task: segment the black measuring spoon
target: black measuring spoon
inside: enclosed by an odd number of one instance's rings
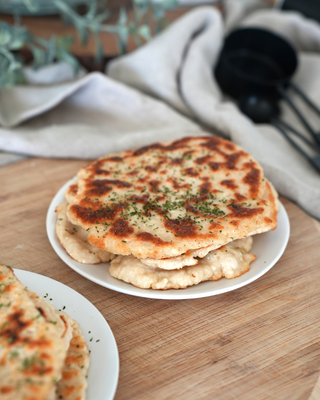
[[[320,145],[320,134],[313,129],[286,92],[288,85],[320,116],[320,110],[301,89],[290,81],[298,65],[298,61],[296,53],[292,46],[283,38],[265,29],[255,28],[241,28],[232,32],[226,39],[214,72],[217,80],[222,90],[238,100],[245,98],[249,99],[253,95],[260,99],[259,104],[270,109],[272,116],[256,122],[270,122],[277,113],[277,102],[282,98],[287,102],[311,134],[315,140],[316,144]],[[307,154],[294,142],[295,147],[299,149],[305,156]],[[283,134],[284,120],[280,127],[276,126]],[[289,135],[285,134],[287,139],[293,142]],[[295,133],[296,129],[290,130]]]
[[[309,156],[288,134],[284,128],[289,130],[302,140],[306,144],[320,153],[320,146],[316,143],[312,142],[291,126],[279,118],[280,111],[278,105],[266,97],[254,95],[247,95],[239,98],[239,106],[240,110],[256,123],[270,123],[280,131],[283,135],[303,156],[307,158],[312,165],[320,172],[320,155],[313,157]]]

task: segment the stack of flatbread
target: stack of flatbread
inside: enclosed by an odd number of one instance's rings
[[[36,294],[28,290],[15,276],[12,269],[4,265],[0,265],[0,361],[0,400],[84,400],[86,396],[87,381],[86,377],[89,366],[89,351],[78,323],[62,311],[58,311],[48,302]]]
[[[249,265],[256,257],[249,253],[252,245],[252,236],[276,228],[278,204],[277,195],[271,183],[267,181],[258,162],[241,148],[227,140],[212,136],[200,137],[188,137],[168,143],[156,143],[145,147],[106,156],[95,161],[80,170],[75,181],[66,191],[66,202],[58,206],[56,210],[58,215],[56,229],[57,236],[69,255],[78,262],[90,264],[111,261],[109,272],[112,276],[141,288],[163,289],[184,288],[204,281],[238,277],[249,270]]]

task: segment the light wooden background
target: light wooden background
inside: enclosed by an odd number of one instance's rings
[[[291,224],[291,235],[288,247],[282,258],[266,275],[249,285],[227,294],[201,299],[178,301],[162,301],[135,297],[115,292],[99,286],[83,278],[64,264],[51,248],[46,235],[45,221],[47,209],[55,193],[83,165],[83,161],[32,159],[0,168],[0,262],[16,268],[29,270],[57,280],[73,288],[90,300],[106,318],[116,338],[120,356],[120,372],[119,383],[115,399],[145,400],[180,399],[258,400],[269,399],[320,399],[320,392],[316,385],[320,372],[320,224],[304,213],[291,202],[282,199],[289,215]]]

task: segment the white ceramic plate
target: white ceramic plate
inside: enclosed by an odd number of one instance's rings
[[[115,394],[117,386],[119,373],[119,358],[117,346],[112,332],[108,324],[105,319],[97,309],[84,297],[74,290],[63,284],[45,276],[22,270],[14,269],[15,274],[21,282],[31,290],[35,292],[42,297],[47,295],[46,299],[50,301],[56,309],[63,309],[68,315],[79,323],[87,343],[91,351],[90,355],[91,357],[90,366],[88,374],[88,379],[87,400],[112,400]]]
[[[275,265],[283,253],[287,245],[290,233],[290,226],[288,216],[282,204],[280,204],[280,210],[278,214],[278,226],[276,230],[255,236],[251,252],[256,255],[256,259],[250,266],[250,271],[237,278],[229,280],[224,278],[217,281],[204,282],[198,285],[192,286],[182,290],[170,290],[160,291],[149,289],[143,289],[137,288],[132,285],[116,279],[109,274],[109,263],[103,263],[94,265],[88,264],[82,264],[72,259],[65,251],[61,245],[55,233],[56,216],[55,211],[56,206],[65,201],[64,193],[73,180],[70,180],[60,189],[51,202],[47,215],[47,232],[49,240],[54,249],[60,258],[71,268],[86,278],[98,284],[119,292],[147,298],[162,299],[185,299],[198,298],[216,295],[237,289],[250,283],[262,276]]]

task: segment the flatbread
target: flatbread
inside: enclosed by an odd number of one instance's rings
[[[77,182],[73,182],[68,188],[65,193],[65,197],[68,204],[72,204],[78,191],[78,186]]]
[[[273,189],[265,179],[260,165],[240,147],[226,140],[214,136],[208,137],[185,138],[169,143],[158,143],[136,150],[112,154],[99,159],[80,170],[74,193],[69,195],[68,218],[73,225],[81,227],[88,232],[88,242],[102,250],[121,255],[131,255],[140,259],[161,260],[179,256],[190,251],[206,248],[218,248],[234,240],[275,229],[277,224],[277,203]]]
[[[58,214],[58,221],[56,227],[58,236],[62,245],[65,247],[68,253],[69,247],[73,247],[72,258],[84,263],[83,259],[87,258],[87,249],[89,249],[90,256],[88,258],[88,264],[90,259],[95,263],[108,261],[113,259],[115,255],[99,249],[93,245],[90,245],[87,240],[87,234],[83,228],[72,225],[68,220],[66,210],[67,212],[67,204],[62,204],[57,208]],[[212,250],[216,249],[216,244],[195,250],[188,250],[186,253],[179,256],[163,259],[152,259],[148,258],[139,260],[144,264],[148,266],[169,270],[179,269],[185,266],[198,265],[198,258],[203,258]],[[72,184],[66,192],[66,197],[68,201],[72,202],[77,192],[78,184]],[[266,179],[266,181],[271,189],[275,202],[276,209],[278,212],[279,206],[278,195],[272,184]],[[77,240],[77,246],[73,246],[73,240]],[[66,237],[71,237],[71,241],[66,242]],[[65,233],[67,227],[67,236]],[[269,194],[265,193],[265,197]]]
[[[81,227],[73,225],[67,218],[67,203],[63,203],[56,207],[57,216],[56,231],[57,236],[61,244],[69,255],[75,260],[81,263],[88,264],[95,264],[110,261],[114,256],[109,252],[99,249],[95,246],[87,242],[88,232]]]
[[[48,301],[41,297],[35,293],[28,290],[28,295],[43,318],[48,322],[54,324],[57,331],[59,335],[63,340],[66,352],[68,351],[72,337],[73,332],[72,325],[72,320],[68,316],[61,312],[55,309],[53,305]],[[56,393],[57,383],[46,400],[56,400],[57,396]],[[61,379],[61,371],[57,381],[59,382]]]
[[[72,328],[72,337],[63,368],[61,378],[57,384],[56,391],[56,400],[85,400],[86,397],[87,381],[86,377],[88,372],[90,361],[90,356],[88,347],[86,343],[80,327],[78,323],[70,318],[66,313],[60,311],[60,313],[67,321]]]
[[[212,251],[216,249],[216,244],[194,250],[189,250],[183,255],[166,259],[149,259],[151,258],[141,259],[142,263],[149,266],[170,270],[182,268],[182,267],[192,265],[197,265],[198,261],[198,258],[203,258]],[[275,200],[275,208],[278,213],[279,207],[278,194],[271,183],[266,179],[266,187],[268,190],[271,189],[271,192]],[[262,233],[258,230],[250,234],[252,235]],[[264,196],[268,195],[267,191]]]
[[[197,266],[185,266],[183,269],[167,271],[146,266],[138,259],[132,256],[118,256],[112,261],[109,269],[111,276],[132,284],[137,287],[145,289],[181,289],[198,284],[204,281],[213,281],[218,280],[225,276],[228,279],[236,278],[249,270],[249,264],[256,259],[254,255],[249,253],[252,243],[252,237],[244,239],[236,240],[218,249],[211,252],[198,262]]]
[[[0,265],[1,312],[0,317],[0,396],[1,400],[85,400],[86,396],[87,382],[86,378],[90,362],[89,350],[82,333],[79,324],[62,311],[56,310],[52,304],[35,293],[28,290],[15,276],[11,268]]]
[[[47,400],[52,392],[60,374],[66,354],[65,344],[54,323],[46,321],[29,297],[28,291],[25,287],[15,276],[12,269],[4,265],[0,265],[1,304],[0,323],[0,392],[1,400],[24,400],[28,399]]]

